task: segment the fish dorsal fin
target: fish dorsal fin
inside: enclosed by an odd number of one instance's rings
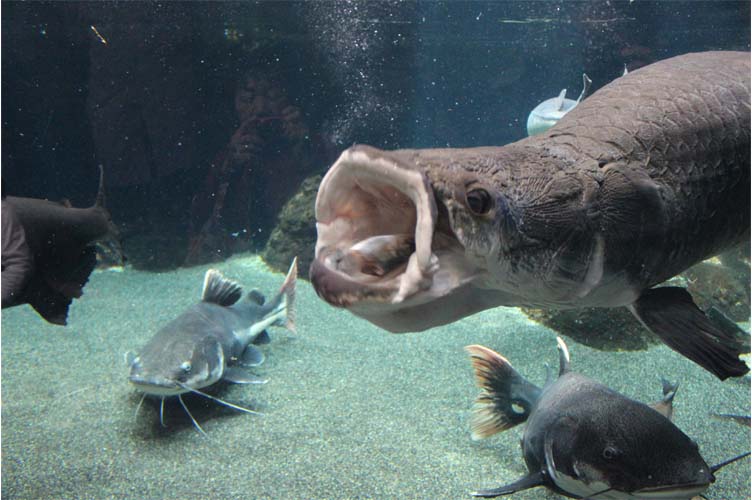
[[[238,301],[242,294],[242,287],[237,283],[224,277],[217,269],[210,269],[206,272],[202,295],[202,301],[213,303],[223,306],[228,306],[232,305]]]
[[[259,305],[263,305],[265,302],[265,296],[257,289],[253,289],[247,294],[246,299]]]
[[[674,384],[662,378],[661,380],[662,384],[663,398],[653,404],[647,405],[670,420],[672,419],[673,411],[673,400],[678,388],[678,383]]]
[[[584,72],[583,75],[583,89],[576,102],[576,104],[579,104],[586,95],[592,83],[592,81]]]
[[[567,346],[562,338],[557,336],[557,346],[558,348],[560,365],[559,376],[561,376],[570,371],[570,355]]]
[[[554,105],[554,109],[557,111],[563,111],[563,107],[565,102],[567,89],[562,89],[559,95],[555,98]]]

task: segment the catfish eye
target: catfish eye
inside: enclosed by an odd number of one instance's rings
[[[188,361],[184,361],[180,366],[181,369],[185,372],[189,372],[191,369],[191,363]]]
[[[602,454],[603,458],[607,460],[611,460],[615,458],[619,455],[619,450],[611,446],[607,446],[603,451]]]
[[[466,194],[466,201],[468,206],[473,213],[477,215],[485,215],[491,210],[493,203],[491,196],[485,189],[478,188],[470,191]]]

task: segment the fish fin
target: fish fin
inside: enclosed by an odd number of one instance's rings
[[[567,346],[564,341],[561,337],[557,336],[557,347],[559,355],[560,368],[559,373],[559,377],[570,371],[570,354]]]
[[[737,340],[716,326],[694,303],[691,296],[685,289],[676,287],[662,287],[645,290],[640,296],[628,309],[650,330],[659,336],[666,345],[693,361],[723,380],[731,376],[741,376],[749,372],[749,367],[738,357],[743,352]]]
[[[66,325],[68,310],[73,298],[79,298],[83,293],[83,289],[96,265],[96,251],[93,245],[85,248],[74,256],[70,255],[62,255],[56,256],[43,263],[37,262],[37,271],[33,275],[24,292],[24,299],[48,322],[59,325]]]
[[[506,358],[488,348],[478,345],[465,346],[465,350],[470,354],[477,384],[482,390],[475,403],[470,423],[473,439],[484,438],[513,427],[523,422],[528,418],[532,407],[539,397],[541,389],[529,382],[514,369]]]
[[[545,485],[545,474],[541,471],[537,471],[509,484],[493,489],[478,490],[470,493],[473,496],[478,497],[491,498],[504,495],[509,495],[524,490]]]
[[[583,81],[583,88],[581,93],[576,101],[575,105],[580,103],[585,96],[586,96],[591,84],[592,84],[592,80],[588,77],[586,73],[583,73],[582,77]]]
[[[251,345],[248,345],[239,358],[238,363],[244,366],[249,366],[251,367],[260,365],[264,362],[265,358],[264,354],[258,349]]]
[[[269,334],[266,330],[262,330],[256,337],[252,342],[255,345],[260,345],[267,344],[271,342],[271,339]]]
[[[263,384],[268,381],[248,372],[240,367],[234,366],[232,367],[227,367],[223,373],[222,380],[233,383],[240,384]]]
[[[47,286],[43,286],[39,288],[32,289],[28,286],[25,292],[27,294],[26,299],[31,306],[37,311],[37,313],[49,323],[63,326],[67,324],[68,310],[73,298],[67,297],[61,293],[54,290]]]
[[[127,366],[131,366],[137,357],[138,357],[136,352],[131,350],[128,350],[124,355],[124,359],[125,363]]]
[[[556,111],[563,111],[563,107],[565,102],[567,89],[562,89],[559,95],[555,98],[554,107]]]
[[[296,332],[295,317],[295,311],[294,307],[295,301],[295,290],[298,270],[297,267],[297,257],[295,257],[292,262],[288,272],[279,292],[279,297],[285,297],[285,313],[276,324],[278,326],[283,326],[292,332]]]
[[[202,296],[202,301],[216,304],[222,306],[230,306],[236,303],[240,298],[242,294],[242,287],[236,282],[225,278],[217,269],[209,269],[205,275]]]
[[[663,398],[657,402],[647,405],[671,421],[673,412],[673,400],[678,389],[678,383],[674,384],[663,378],[661,380],[662,384]]]
[[[265,302],[265,296],[257,289],[251,289],[246,296],[246,300],[253,302],[259,305],[263,305]]]
[[[744,350],[744,352],[749,352],[750,348],[750,333],[746,331],[715,306],[711,306],[706,312],[706,315],[714,324],[728,335],[736,339]]]

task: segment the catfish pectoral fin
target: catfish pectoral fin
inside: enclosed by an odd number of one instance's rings
[[[469,493],[473,496],[478,497],[491,498],[504,495],[508,495],[527,489],[533,488],[539,486],[543,486],[545,477],[542,471],[537,471],[539,472],[532,473],[512,483],[496,488],[476,491]]]
[[[738,356],[744,352],[738,340],[713,323],[694,303],[691,296],[686,290],[676,287],[661,287],[645,290],[640,296],[628,309],[650,330],[660,337],[666,345],[713,373],[722,380],[732,376],[742,376],[750,370]]]
[[[223,374],[222,379],[229,382],[239,384],[264,384],[268,381],[246,371],[239,367],[227,367]]]

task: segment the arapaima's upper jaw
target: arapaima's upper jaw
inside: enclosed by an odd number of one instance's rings
[[[410,158],[417,154],[408,150],[389,152],[365,146],[354,146],[344,152],[322,180],[316,201],[317,239],[315,258],[310,270],[311,282],[320,296],[332,305],[344,307],[392,331],[423,329],[440,324],[434,321],[426,323],[415,317],[424,313],[420,306],[434,302],[462,286],[472,278],[461,263],[462,248],[450,230],[437,231],[437,227],[449,227],[448,222],[439,224],[440,211],[428,178]]]

